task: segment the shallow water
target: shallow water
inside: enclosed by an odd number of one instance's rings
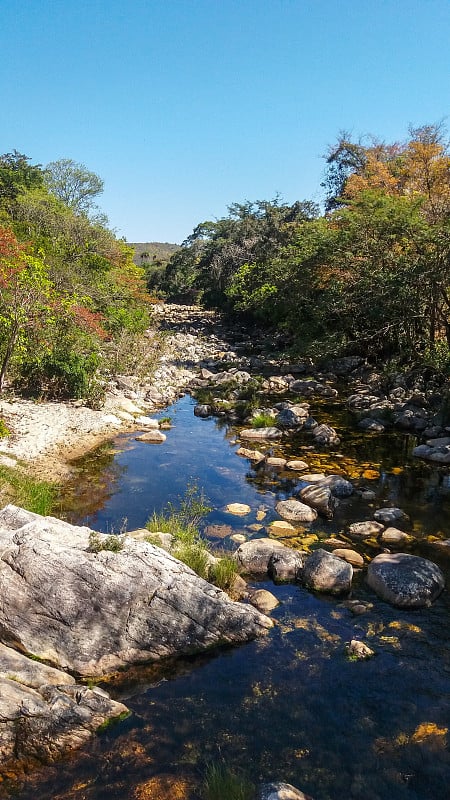
[[[338,600],[317,596],[296,585],[259,584],[275,593],[282,602],[272,615],[279,623],[268,637],[247,645],[154,668],[133,669],[113,691],[125,700],[134,713],[130,719],[96,738],[81,754],[44,771],[20,788],[17,797],[97,800],[126,798],[199,798],[202,775],[209,760],[222,761],[256,781],[287,780],[319,800],[350,798],[369,800],[447,800],[450,796],[450,655],[449,640],[450,598],[446,591],[431,608],[412,612],[396,610],[379,601],[357,576],[353,596],[374,604],[366,613],[356,617]],[[265,512],[264,524],[276,517],[274,505],[301,484],[299,475],[252,466],[236,454],[235,430],[213,419],[201,420],[193,415],[193,401],[187,396],[168,410],[174,425],[163,446],[135,442],[135,434],[123,435],[78,462],[76,482],[64,499],[64,512],[73,520],[107,532],[142,527],[151,514],[182,496],[188,483],[196,482],[206,493],[214,509],[206,522],[225,524],[250,536],[265,534],[251,529]],[[367,435],[350,428],[347,416],[338,406],[321,405],[311,411],[320,420],[337,425],[343,442],[333,453],[312,451],[306,435],[274,447],[274,453],[304,458],[313,471],[341,471],[360,487],[373,489],[377,498],[370,503],[356,496],[342,503],[333,522],[317,521],[303,532],[321,538],[341,532],[350,521],[372,518],[374,509],[384,504],[398,505],[409,513],[416,544],[413,550],[440,560],[432,538],[448,538],[450,491],[448,470],[434,468],[410,457],[414,439],[405,434]],[[377,655],[368,662],[348,662],[343,646],[353,638],[365,639]],[[238,519],[222,510],[228,502],[247,502],[253,511]],[[377,552],[376,544],[364,546],[371,556]],[[231,547],[229,538],[219,544]],[[300,547],[302,534],[294,540]]]

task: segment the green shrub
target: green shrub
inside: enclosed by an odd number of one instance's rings
[[[256,793],[254,784],[244,777],[231,770],[223,764],[218,764],[212,763],[207,767],[203,783],[203,796],[204,800],[254,800]]]
[[[251,426],[256,429],[270,427],[274,426],[274,417],[267,413],[261,413],[254,416],[251,420]]]

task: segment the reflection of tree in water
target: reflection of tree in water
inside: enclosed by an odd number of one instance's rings
[[[78,524],[84,524],[80,521],[81,517],[85,518],[85,523],[102,509],[117,489],[119,481],[127,467],[120,464],[116,456],[120,452],[117,441],[106,442],[82,457],[72,462],[72,466],[75,472],[73,478],[61,489],[61,504],[64,516],[69,521]]]

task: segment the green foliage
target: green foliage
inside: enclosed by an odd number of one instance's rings
[[[207,542],[199,535],[198,526],[203,517],[211,510],[203,493],[194,482],[187,486],[186,494],[181,498],[177,507],[169,503],[162,514],[154,513],[146,525],[150,533],[148,540],[153,544],[161,544],[150,534],[158,532],[171,534],[175,540],[171,550],[173,555],[188,566],[202,578],[210,581],[222,589],[230,588],[237,570],[237,565],[230,557],[225,556],[213,562]]]
[[[196,573],[200,577],[206,580],[209,580],[209,552],[206,543],[199,538],[190,542],[185,540],[181,540],[175,544],[171,551],[173,555]]]
[[[253,783],[224,764],[220,763],[210,763],[206,770],[203,783],[203,796],[204,800],[255,800],[256,794],[256,789]]]
[[[43,182],[43,174],[40,165],[31,165],[28,157],[20,153],[15,149],[11,153],[7,153],[0,156],[0,206],[8,208],[24,190],[41,186]]]
[[[274,420],[273,416],[268,413],[261,412],[255,415],[251,420],[251,424],[252,428],[258,429],[263,428],[270,427],[274,426]]]
[[[179,542],[191,543],[196,542],[199,536],[198,531],[198,526],[201,521],[211,509],[203,491],[199,489],[196,483],[192,482],[188,484],[185,494],[180,498],[177,506],[169,502],[162,514],[154,513],[146,525],[147,529],[152,532],[163,532],[172,534]]]
[[[91,202],[103,185],[99,178],[68,158],[51,164],[45,173],[38,167],[30,167],[28,158],[15,151],[0,158],[0,203],[3,223],[0,227],[0,392],[6,380],[39,397],[84,398],[97,408],[103,400],[103,385],[115,372],[134,372],[144,378],[153,370],[156,358],[154,344],[145,332],[150,323],[149,304],[151,299],[146,291],[145,269],[132,263],[133,250],[106,228]]]
[[[94,199],[103,192],[103,181],[99,176],[88,170],[85,166],[70,159],[66,158],[50,163],[45,167],[44,178],[47,189],[76,213],[86,213],[91,211],[95,208]]]
[[[2,503],[12,502],[30,511],[45,516],[50,514],[53,510],[55,505],[57,493],[57,486],[45,481],[39,481],[23,473],[19,470],[0,465],[0,498]]]
[[[124,546],[124,536],[122,536],[115,534],[104,537],[97,532],[91,531],[89,535],[89,549],[91,552],[96,553],[103,551],[110,551],[116,553],[121,551]]]
[[[228,306],[226,291],[232,277],[243,264],[259,263],[276,254],[289,240],[291,227],[301,220],[314,218],[318,213],[318,208],[311,202],[297,202],[290,206],[276,198],[270,202],[266,201],[248,202],[241,204],[235,203],[229,207],[229,216],[214,222],[206,221],[197,226],[178,252],[172,257],[167,268],[167,290],[170,296],[201,294],[204,300],[212,305]]]
[[[109,730],[130,717],[132,712],[128,710],[117,715],[106,720],[97,727],[96,732],[97,734],[101,734]]]

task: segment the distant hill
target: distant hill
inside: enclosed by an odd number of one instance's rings
[[[152,242],[147,242],[143,243],[128,243],[136,250],[133,259],[136,265],[143,266],[148,266],[155,262],[161,262],[164,264],[168,262],[173,253],[180,249],[179,245],[170,243]]]

